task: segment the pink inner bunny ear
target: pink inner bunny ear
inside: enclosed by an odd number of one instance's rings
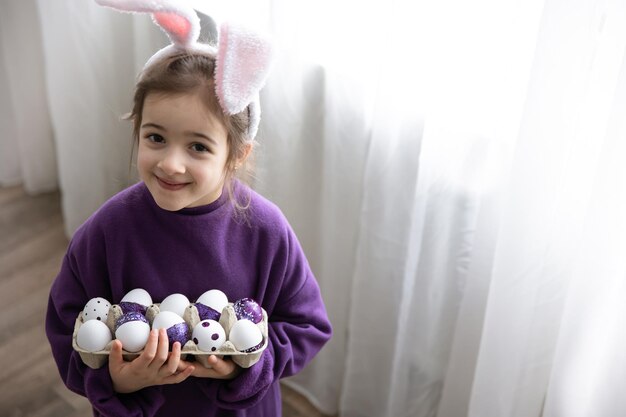
[[[95,0],[99,5],[112,8],[122,12],[137,13],[152,13],[153,20],[157,24],[165,31],[175,45],[185,48],[195,43],[199,36],[200,32],[200,22],[197,13],[186,2],[179,0]]]
[[[182,47],[187,47],[193,44],[198,39],[200,31],[200,24],[199,19],[195,11],[180,4],[178,8],[171,10],[159,11],[152,14],[154,22],[160,26],[167,34],[173,43]]]
[[[192,26],[190,22],[185,18],[174,13],[166,12],[155,12],[153,15],[155,21],[173,38],[172,40],[174,43],[183,45],[189,43]]]
[[[216,91],[222,107],[227,114],[235,114],[241,112],[254,98],[263,86],[267,78],[271,64],[272,52],[271,44],[265,39],[254,33],[243,28],[227,24],[223,24],[220,29],[216,71]]]

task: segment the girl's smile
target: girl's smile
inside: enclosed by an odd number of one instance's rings
[[[165,189],[167,190],[174,191],[179,190],[183,188],[190,183],[178,183],[171,181],[166,180],[155,175],[159,185]]]

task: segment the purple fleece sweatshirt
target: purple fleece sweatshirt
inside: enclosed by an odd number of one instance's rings
[[[295,234],[278,208],[252,190],[246,221],[236,216],[225,191],[217,201],[205,206],[169,212],[158,207],[143,183],[138,183],[113,197],[81,226],[71,241],[59,274],[51,288],[45,328],[61,375],[69,389],[88,398],[93,405],[95,416],[121,417],[158,416],[234,416],[279,417],[281,413],[279,378],[295,374],[305,366],[331,337],[331,328],[318,286]],[[107,365],[95,370],[84,365],[72,346],[71,339],[75,320],[88,300],[94,297],[103,297],[116,304],[133,288],[145,288],[158,303],[171,293],[181,293],[194,300],[207,290],[220,288],[231,301],[246,297],[254,298],[267,311],[269,319],[269,343],[259,362],[229,381],[191,377],[179,384],[148,387],[132,394],[114,393]],[[237,182],[237,193],[249,189]]]

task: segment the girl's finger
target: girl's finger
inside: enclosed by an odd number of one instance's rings
[[[188,368],[188,367],[193,366],[191,362],[186,361],[182,359],[180,359],[178,363],[177,372],[181,372]]]
[[[166,364],[165,365],[168,375],[172,375],[176,373],[179,366],[181,349],[181,346],[179,342],[175,342],[173,346],[172,351]]]
[[[211,355],[208,359],[209,364],[217,374],[224,376],[231,374],[234,370],[234,363],[221,359],[214,355]]]
[[[163,365],[168,359],[169,347],[169,342],[167,334],[165,329],[158,329],[158,342],[155,359],[153,361],[151,366],[160,369]]]
[[[158,331],[151,329],[148,340],[144,348],[144,350],[136,360],[138,364],[144,367],[148,367],[152,363],[155,358],[157,349],[158,337]]]
[[[122,343],[118,340],[114,340],[110,350],[109,359],[109,370],[113,367],[116,368],[120,367],[123,363],[122,348]]]

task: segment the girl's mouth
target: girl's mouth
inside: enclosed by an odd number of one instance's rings
[[[163,188],[167,190],[174,191],[179,190],[185,187],[189,183],[178,183],[170,182],[156,176],[157,181],[159,185]]]

